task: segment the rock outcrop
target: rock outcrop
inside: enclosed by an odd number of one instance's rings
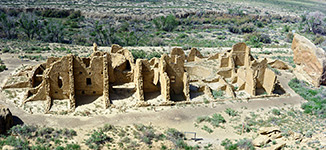
[[[294,55],[293,61],[298,65],[295,69],[295,73],[298,78],[306,81],[312,84],[317,87],[321,85],[322,84],[326,84],[326,56],[325,52],[321,48],[317,48],[311,41],[304,37],[299,35],[300,34],[294,34],[294,36],[291,49],[292,48]]]
[[[281,133],[280,128],[274,127],[261,127],[258,132],[259,136],[255,138],[252,142],[254,146],[259,147],[266,145],[272,141],[273,141],[277,140],[277,144],[267,148],[267,149],[276,150],[280,149],[286,145],[286,143],[280,138],[282,138],[282,134]]]
[[[5,134],[7,130],[9,130],[13,125],[13,118],[11,113],[9,109],[9,108],[6,107],[2,105],[0,105],[0,134]]]
[[[271,60],[273,61],[269,61],[268,63],[272,68],[284,70],[290,69],[290,68],[287,64],[280,60]]]

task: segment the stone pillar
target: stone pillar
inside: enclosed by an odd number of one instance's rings
[[[97,50],[97,44],[95,43],[93,43],[93,52],[96,52]]]
[[[143,84],[143,76],[142,71],[143,63],[141,59],[137,59],[136,63],[136,67],[134,69],[134,81],[136,88],[136,93],[138,100],[143,101],[144,101],[144,97]]]
[[[73,65],[74,60],[74,56],[72,55],[70,55],[68,60],[69,62],[69,95],[70,107],[69,107],[71,111],[74,111],[76,106],[75,95],[74,80],[74,63]]]
[[[190,101],[189,85],[189,76],[187,72],[184,72],[183,79],[183,91],[186,101]]]
[[[170,100],[170,80],[166,72],[162,72],[164,73],[161,73],[160,77],[161,89],[161,94],[166,101],[167,102],[171,101]]]
[[[109,96],[109,88],[110,90],[109,83],[109,66],[108,62],[109,57],[107,53],[103,55],[103,99],[105,107],[106,108],[108,108],[111,104]]]
[[[9,109],[9,108],[6,107],[2,105],[0,105],[0,134],[6,134],[9,129],[13,126],[13,118],[11,113]]]
[[[50,93],[50,85],[48,73],[45,78],[45,89],[46,101],[47,105],[45,109],[45,113],[48,113],[50,111],[52,104],[52,99]]]

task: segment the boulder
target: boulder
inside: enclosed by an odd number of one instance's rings
[[[267,136],[261,135],[260,134],[257,138],[252,141],[253,145],[259,147],[265,145],[272,140]]]
[[[312,84],[317,87],[321,85],[322,84],[326,84],[326,74],[325,72],[326,68],[325,64],[326,60],[326,56],[325,52],[321,48],[317,48],[311,41],[304,37],[299,35],[300,34],[294,34],[294,36],[291,49],[292,48],[294,55],[293,61],[298,65],[295,69],[295,74],[299,74],[300,75],[296,75],[299,79],[304,80]]]
[[[273,132],[280,132],[280,128],[276,127],[261,127],[260,129],[259,127],[258,133],[264,135],[269,134]]]
[[[289,69],[289,66],[287,64],[280,60],[271,60],[273,61],[269,61],[268,64],[273,68],[278,69],[285,70]]]
[[[9,109],[9,108],[6,107],[2,105],[0,105],[0,134],[5,134],[7,131],[8,130],[13,126],[13,118],[11,113]]]
[[[274,150],[279,150],[283,148],[286,144],[285,142],[280,142],[282,143],[279,143],[275,145],[274,145],[269,149]]]

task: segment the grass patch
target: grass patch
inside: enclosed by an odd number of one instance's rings
[[[288,84],[294,91],[306,100],[309,102],[307,102],[302,104],[301,107],[304,111],[306,113],[315,115],[322,118],[326,118],[326,92],[325,88],[321,87],[317,89],[310,86],[307,82],[298,80],[297,78],[293,78]]]

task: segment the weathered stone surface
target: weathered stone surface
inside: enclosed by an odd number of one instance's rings
[[[291,49],[292,48],[294,55],[293,61],[298,65],[295,69],[295,73],[297,73],[302,74],[298,76],[298,77],[312,84],[317,87],[321,84],[326,84],[326,72],[325,74],[326,66],[326,55],[324,51],[320,48],[317,48],[311,41],[304,37],[299,35],[300,34],[294,34],[294,36]]]
[[[269,61],[268,63],[272,68],[284,70],[290,69],[290,68],[287,64],[280,60],[272,60],[274,61]]]
[[[260,129],[259,127],[258,133],[261,134],[265,134],[263,135],[268,134],[269,134],[273,132],[280,132],[280,128],[278,127],[261,127]]]
[[[159,58],[154,58],[150,60],[144,59],[134,59],[130,51],[118,45],[112,45],[111,52],[97,51],[97,46],[94,42],[93,53],[88,57],[81,57],[70,55],[59,57],[50,57],[46,62],[27,69],[18,74],[16,77],[24,77],[26,79],[16,83],[7,82],[5,88],[15,87],[28,88],[25,98],[24,103],[32,101],[41,100],[46,101],[46,112],[50,110],[54,100],[69,99],[69,106],[71,110],[74,110],[78,101],[74,96],[102,96],[104,108],[111,106],[110,96],[110,92],[114,92],[112,85],[121,85],[130,83],[136,87],[129,92],[136,92],[137,106],[147,106],[151,104],[146,101],[146,93],[156,92],[160,93],[165,101],[161,102],[161,105],[170,105],[181,99],[187,103],[190,103],[190,82],[198,82],[199,87],[203,93],[207,94],[209,98],[213,98],[211,90],[220,90],[229,98],[235,98],[237,90],[241,90],[251,96],[255,96],[263,93],[272,94],[277,81],[275,73],[271,70],[267,68],[267,59],[257,60],[251,56],[249,47],[244,43],[239,43],[233,46],[232,49],[216,54],[209,58],[203,57],[198,50],[193,48],[187,58],[182,48],[173,48],[170,55],[164,54]],[[195,66],[199,63],[206,64],[213,66]],[[185,64],[193,64],[186,67]],[[206,61],[196,61],[201,59]]]
[[[252,141],[253,145],[259,147],[268,143],[269,141],[270,143],[270,138],[267,136],[260,135]]]
[[[283,142],[279,143],[275,145],[274,144],[271,148],[271,150],[279,150],[283,148],[286,144],[286,142]]]
[[[119,50],[123,48],[119,45],[115,44],[114,43],[111,47],[111,53],[115,53],[119,51]]]
[[[173,48],[170,54],[172,56],[177,56],[181,57],[182,60],[186,60],[186,57],[183,49],[182,48],[178,48],[177,47]]]
[[[13,126],[13,118],[11,113],[9,109],[9,108],[6,107],[2,105],[0,105],[0,134],[5,134],[7,131],[8,130]]]
[[[196,57],[199,58],[204,58],[202,54],[195,48],[191,48],[191,50],[187,58],[187,62],[196,61]]]

